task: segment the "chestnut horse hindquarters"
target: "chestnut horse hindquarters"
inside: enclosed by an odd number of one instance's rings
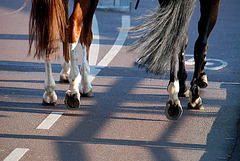
[[[69,81],[70,86],[66,93],[65,102],[66,106],[70,109],[78,109],[80,104],[80,92],[89,97],[92,96],[92,87],[89,81],[89,77],[88,64],[87,60],[90,46],[92,42],[92,33],[91,29],[93,16],[99,0],[91,0],[87,1],[83,0],[74,0],[74,4],[73,13],[68,20],[68,0],[32,0],[32,5],[29,24],[29,55],[34,42],[36,48],[34,56],[41,58],[45,58],[45,83],[44,81],[45,92],[43,96],[43,105],[57,105],[57,96],[55,92],[55,84],[52,73],[51,63],[51,59],[58,56],[59,50],[60,38],[63,42],[63,48],[65,61],[62,65],[63,69],[60,74],[60,81]],[[81,36],[80,41],[84,48],[84,62],[82,66],[87,68],[82,68],[81,77],[78,67],[78,55],[76,51],[76,47]],[[81,82],[81,91],[79,91],[79,86]],[[70,55],[68,51],[70,43]]]

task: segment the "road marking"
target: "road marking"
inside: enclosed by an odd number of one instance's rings
[[[99,52],[99,30],[97,20],[95,14],[94,14],[92,27],[93,35],[93,40],[90,48],[89,55],[89,65],[96,65],[97,60]]]
[[[120,32],[113,46],[110,50],[98,64],[97,66],[103,66],[103,67],[107,66],[118,53],[122,47],[127,37],[128,33],[127,31],[120,31]],[[129,28],[130,26],[130,16],[128,15],[123,15],[122,18],[122,26],[120,27],[125,28]],[[91,82],[95,79],[95,75],[97,75],[101,70],[97,70],[94,75],[91,75],[90,78],[90,82]]]
[[[13,150],[3,161],[16,161],[20,160],[20,158],[30,149],[24,148],[17,148]]]
[[[228,63],[222,60],[218,59],[214,59],[208,58],[207,61],[205,68],[205,69],[212,70],[218,70],[222,69],[228,65]],[[194,58],[192,58],[188,59],[186,62],[185,61],[186,65],[195,65],[195,63]],[[214,65],[214,62],[217,62],[221,64],[222,65],[216,66],[214,68],[215,63]],[[191,57],[194,55],[187,54],[184,56],[191,56]]]
[[[98,66],[107,66],[111,61],[117,54],[119,52],[123,45],[125,41],[128,34],[128,32],[126,31],[120,31],[120,32],[113,46],[110,50],[105,56],[98,64]],[[123,15],[122,18],[122,28],[126,28],[130,27],[130,16],[128,15]]]
[[[47,129],[51,128],[52,125],[60,118],[63,113],[64,112],[51,112],[51,114],[36,128],[39,129]]]
[[[227,66],[228,64],[228,63],[222,60],[218,59],[206,59],[209,61],[214,61],[219,62],[222,64],[220,66],[212,67],[210,67],[206,66],[205,69],[212,70],[219,70]],[[213,62],[212,64],[214,64]]]

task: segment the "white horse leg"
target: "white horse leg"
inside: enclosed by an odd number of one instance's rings
[[[173,81],[175,82],[170,82],[168,86],[167,90],[169,94],[169,99],[166,105],[165,112],[165,114],[168,119],[175,120],[181,117],[182,113],[182,109],[179,98],[178,99],[179,87],[179,82],[177,81]]]
[[[83,43],[82,47],[83,49],[83,55],[82,64],[80,70],[81,76],[82,78],[80,86],[80,93],[83,95],[81,96],[86,96],[88,97],[93,96],[92,93],[92,88],[89,76],[90,72],[90,68],[87,60],[87,52],[86,47]]]
[[[169,94],[169,100],[175,101],[180,99],[178,99],[179,85],[179,81],[173,81],[175,82],[170,82],[169,86],[168,86],[167,90]]]
[[[52,71],[51,63],[50,59],[48,60],[45,59],[45,79],[44,83],[45,93],[43,95],[43,103],[41,104],[46,105],[55,105],[53,106],[57,105],[57,96],[55,92],[55,88],[56,86],[55,82],[53,78]]]
[[[80,99],[79,86],[81,79],[81,78],[78,67],[78,55],[76,51],[77,42],[75,43],[71,43],[70,46],[71,51],[70,51],[71,69],[69,77],[70,87],[68,91],[66,93],[65,103],[68,108],[71,109],[75,109],[79,108],[80,104]]]
[[[70,68],[70,63],[71,65],[70,60],[68,64],[64,59],[64,63],[60,66],[62,66],[62,69],[60,73],[60,82],[64,82],[68,83],[69,82],[68,78],[69,80]]]

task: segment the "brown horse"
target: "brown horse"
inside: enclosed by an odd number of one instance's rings
[[[189,96],[188,109],[203,109],[202,100],[200,97],[200,88],[206,88],[208,85],[207,76],[204,70],[204,67],[206,63],[206,57],[208,46],[208,38],[215,25],[217,18],[221,0],[200,0],[200,8],[201,16],[198,25],[198,29],[199,35],[195,43],[194,51],[195,67],[194,74],[191,83],[190,92],[186,87],[185,83],[187,76],[185,68],[185,51],[188,41],[187,31],[190,20],[195,7],[196,0],[158,0],[160,4],[160,8],[155,11],[152,15],[147,16],[148,20],[141,25],[133,28],[132,32],[139,34],[140,39],[132,45],[132,49],[140,53],[140,57],[137,63],[141,66],[145,66],[147,70],[156,74],[157,75],[165,74],[169,65],[170,67],[170,79],[168,87],[169,99],[166,104],[165,113],[168,119],[178,119],[182,114],[182,108],[178,96]],[[177,73],[177,61],[179,61],[179,70]],[[144,32],[144,34],[140,33]]]
[[[60,81],[63,82],[69,81],[70,85],[69,90],[66,92],[65,103],[69,109],[77,109],[80,105],[80,93],[85,96],[92,96],[92,87],[90,83],[89,76],[90,70],[88,62],[89,58],[89,50],[93,37],[91,28],[94,13],[98,3],[98,0],[74,0],[73,11],[69,19],[68,16],[68,4],[69,0],[32,0],[29,27],[29,45],[30,43],[29,55],[31,51],[31,47],[34,41],[36,46],[35,55],[39,58],[45,58],[45,84],[44,82],[45,92],[43,95],[43,105],[57,105],[57,96],[55,92],[55,82],[52,75],[51,59],[56,57],[59,52],[59,43],[61,39],[63,43],[63,54],[65,61],[62,65],[62,70],[60,74]],[[78,67],[78,55],[76,51],[76,47],[80,39],[83,50],[83,59],[80,71],[80,73]],[[70,48],[70,55],[69,52],[69,46]]]

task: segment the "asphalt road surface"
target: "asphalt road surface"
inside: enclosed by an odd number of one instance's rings
[[[128,33],[123,31],[119,32],[118,28],[139,24],[133,19],[147,13],[159,5],[157,0],[141,0],[137,11],[132,8],[132,12],[122,12],[96,11],[93,25],[94,39],[91,51],[90,61],[91,69],[91,76],[94,98],[81,98],[81,107],[77,110],[68,110],[64,103],[65,92],[68,88],[68,84],[59,84],[62,58],[53,62],[53,72],[56,83],[56,92],[58,96],[58,105],[54,107],[41,105],[44,88],[44,61],[36,59],[31,56],[27,56],[28,46],[28,26],[30,7],[30,3],[20,12],[11,14],[23,4],[24,0],[0,0],[0,161],[19,160],[28,161],[51,161],[55,160],[62,161],[73,161],[77,160],[92,161],[125,161],[129,160],[134,161],[138,160],[149,161],[155,160],[164,161],[200,161],[238,160],[239,156],[237,150],[237,124],[240,112],[239,98],[240,90],[240,61],[239,57],[240,45],[240,0],[223,0],[220,8],[218,21],[209,39],[208,62],[206,71],[208,75],[209,87],[201,90],[201,95],[205,109],[200,111],[187,110],[188,98],[180,98],[184,111],[182,117],[177,121],[169,121],[164,114],[165,103],[168,99],[167,87],[169,74],[164,78],[159,78],[132,65],[137,58],[137,54],[127,52],[128,47],[134,40],[127,37]],[[193,74],[193,48],[197,35],[197,23],[199,19],[199,2],[197,2],[196,8],[190,23],[189,32],[189,44],[186,52],[187,56],[188,86]],[[81,48],[78,44],[79,56],[79,65],[81,62]],[[74,3],[70,1],[70,9]],[[133,0],[133,4],[137,1]]]

